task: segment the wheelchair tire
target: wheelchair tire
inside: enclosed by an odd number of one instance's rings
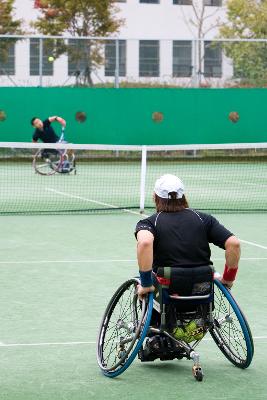
[[[61,154],[58,152],[58,154],[54,154],[53,158],[50,158],[44,159],[43,154],[43,150],[39,150],[34,156],[33,163],[33,167],[36,172],[37,173],[41,175],[47,176],[55,174],[60,168],[63,162],[63,158]]]
[[[214,322],[213,326],[210,330],[210,334],[218,347],[228,360],[237,367],[244,369],[250,365],[254,354],[254,347],[252,335],[247,320],[229,290],[219,281],[215,278],[214,293]]]
[[[98,364],[105,376],[113,378],[119,375],[127,369],[133,361],[138,353],[146,336],[150,323],[153,307],[153,294],[151,293],[141,302],[138,298],[136,291],[139,280],[134,278],[127,281],[120,286],[111,299],[105,311],[100,327],[97,342],[97,358]]]

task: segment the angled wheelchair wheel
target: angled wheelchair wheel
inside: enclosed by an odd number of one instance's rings
[[[52,175],[58,172],[61,167],[63,160],[62,156],[60,152],[54,149],[40,149],[35,155],[33,161],[33,167],[38,174],[43,175]]]
[[[139,283],[138,279],[130,279],[121,285],[111,299],[104,314],[100,327],[97,343],[97,360],[100,368],[105,375],[112,378],[118,376],[128,368],[138,353],[146,336],[147,331],[149,327],[153,306],[153,294],[151,293],[141,301],[138,298],[136,291]]]
[[[247,321],[243,313],[228,289],[219,281],[215,279],[214,292],[214,322],[213,326],[210,330],[210,334],[218,347],[228,360],[237,367],[244,369],[248,367],[252,360],[254,352],[253,338]]]
[[[61,174],[69,174],[74,173],[72,174],[76,175],[76,165],[75,156],[73,152],[74,151],[66,151],[61,154],[62,158],[62,159],[61,163],[57,164],[59,165],[56,172],[57,172]]]

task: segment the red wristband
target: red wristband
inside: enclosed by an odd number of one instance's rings
[[[226,264],[225,267],[223,275],[223,279],[226,281],[233,281],[235,280],[238,268],[238,267],[233,268],[229,268]]]

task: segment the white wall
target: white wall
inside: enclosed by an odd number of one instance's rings
[[[190,20],[195,18],[192,6],[187,6],[173,5],[173,0],[161,0],[159,4],[140,4],[138,0],[127,0],[127,3],[117,3],[117,6],[120,10],[118,16],[125,19],[125,24],[120,28],[120,32],[115,36],[124,39],[132,39],[127,41],[127,79],[132,80],[141,80],[138,76],[139,62],[139,44],[138,40],[142,39],[153,40],[162,40],[160,43],[160,70],[161,80],[168,81],[172,78],[172,40],[191,40],[197,37],[197,30]],[[17,43],[16,54],[16,75],[11,78],[19,85],[39,85],[40,81],[38,77],[29,76],[29,42],[23,41]],[[17,18],[25,19],[24,30],[29,33],[34,33],[33,29],[30,25],[31,21],[35,20],[39,14],[38,9],[34,9],[34,0],[16,0],[15,5],[15,14]],[[68,79],[67,71],[67,59],[65,55],[54,62],[54,75],[50,77],[43,77],[42,84],[47,85],[62,85],[67,79],[69,84],[75,83],[75,78]],[[212,18],[208,18],[205,23],[204,30],[212,24],[216,25],[217,18],[225,19],[225,8],[210,7],[206,7],[205,15],[214,14]],[[103,66],[92,78],[97,82],[102,80],[107,81],[113,81],[113,78],[105,78]],[[217,28],[209,31],[205,39],[211,39],[215,37],[217,33]],[[0,85],[10,85],[11,81],[5,77],[0,77]],[[100,80],[96,77],[100,76]]]

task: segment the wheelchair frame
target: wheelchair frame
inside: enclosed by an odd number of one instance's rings
[[[157,304],[154,293],[149,293],[141,302],[136,295],[137,287],[140,283],[139,278],[133,278],[122,284],[112,297],[106,309],[100,326],[97,343],[97,358],[98,364],[104,375],[111,378],[118,376],[129,367],[137,355],[141,361],[154,361],[154,359],[168,360],[185,358],[193,360],[192,374],[197,381],[202,381],[204,376],[200,361],[200,355],[194,350],[202,339],[195,340],[191,343],[175,338],[174,334],[166,330],[166,307],[162,300]],[[250,365],[254,352],[253,338],[246,318],[230,292],[218,279],[215,278],[210,298],[198,296],[171,299],[171,304],[177,304],[181,301],[190,301],[196,309],[201,308],[206,309],[205,322],[205,333],[209,332],[218,347],[228,360],[238,368],[245,369]],[[145,359],[146,344],[157,335],[164,344],[163,353],[154,354],[152,359]],[[153,310],[160,315],[160,326],[156,327],[151,325],[151,319]],[[189,322],[192,316],[185,311]],[[164,289],[164,286],[160,285],[160,290]]]
[[[72,151],[69,155],[66,150],[62,151],[53,149],[39,149],[37,153],[34,156],[33,163],[33,167],[36,173],[47,176],[52,175],[56,173],[61,173],[69,174],[72,172],[76,175],[76,166],[75,155]],[[69,162],[69,168],[64,172],[64,164],[66,161]],[[44,151],[48,152],[47,153],[47,157],[43,155]]]
[[[33,167],[38,174],[47,176],[52,175],[56,173],[65,174],[70,174],[72,171],[76,176],[76,168],[75,153],[71,150],[68,152],[67,150],[47,149],[39,149],[34,156],[33,161]],[[64,135],[65,131],[62,127],[61,135],[59,139],[58,143],[67,143],[64,139]],[[66,161],[69,165],[68,168],[63,168]]]

